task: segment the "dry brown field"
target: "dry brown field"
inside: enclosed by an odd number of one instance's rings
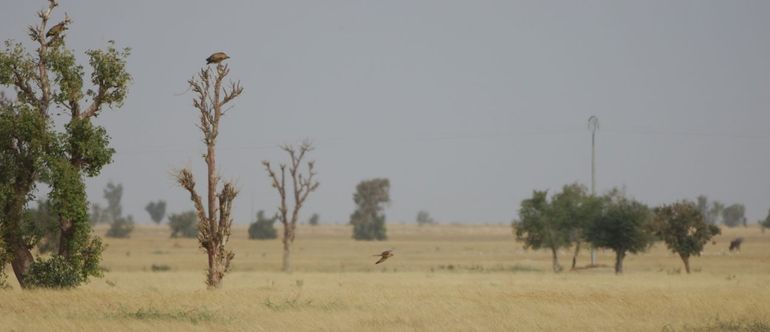
[[[762,234],[758,227],[727,229],[692,262],[694,273],[684,275],[681,262],[659,243],[646,253],[627,257],[624,275],[615,275],[611,269],[612,251],[600,251],[597,259],[608,267],[551,273],[549,252],[525,250],[514,239],[509,225],[438,225],[434,226],[388,225],[388,242],[362,242],[351,240],[351,228],[341,225],[301,226],[294,246],[295,273],[279,273],[281,254],[280,240],[248,241],[244,225],[235,230],[230,244],[236,253],[232,272],[225,277],[222,289],[207,291],[204,284],[205,257],[193,239],[168,239],[168,229],[160,226],[139,226],[129,239],[108,239],[103,265],[108,270],[103,277],[75,290],[20,290],[12,279],[13,289],[0,291],[0,331],[454,331],[770,331],[770,232]],[[376,266],[372,254],[394,247],[396,256]],[[738,236],[746,237],[741,253],[727,253],[728,242]],[[566,266],[572,254],[565,251],[559,257]],[[581,253],[579,265],[588,264],[588,252]]]

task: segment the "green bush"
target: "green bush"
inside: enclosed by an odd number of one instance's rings
[[[69,262],[62,256],[54,256],[46,259],[37,258],[32,264],[29,271],[25,277],[25,281],[30,287],[47,288],[72,288],[78,286],[83,280],[79,269]]]
[[[260,210],[256,216],[256,221],[250,225],[248,231],[249,235],[249,239],[273,239],[277,238],[277,232],[274,227],[274,223],[278,220],[278,216],[276,215],[271,218],[266,218],[264,215],[264,211]]]
[[[182,237],[185,238],[194,238],[198,235],[197,222],[198,224],[196,213],[193,211],[189,211],[178,214],[173,214],[168,217],[169,221],[169,226],[172,232],[171,235],[172,238]]]

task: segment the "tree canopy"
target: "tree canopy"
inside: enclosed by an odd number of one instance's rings
[[[721,233],[719,227],[707,223],[703,215],[696,204],[688,201],[682,201],[668,205],[664,205],[655,209],[655,219],[654,228],[656,233],[666,244],[671,251],[678,254],[684,263],[686,272],[690,273],[689,257],[694,256],[699,256],[705,245],[714,236]]]

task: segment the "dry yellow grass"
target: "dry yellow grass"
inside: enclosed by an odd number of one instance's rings
[[[207,331],[281,331],[436,330],[445,331],[534,330],[566,331],[579,330],[610,331],[722,330],[737,326],[768,330],[770,315],[770,234],[761,234],[757,228],[727,230],[692,263],[696,272],[690,275],[680,274],[681,262],[659,245],[646,254],[627,258],[625,276],[614,276],[610,267],[557,274],[550,272],[549,253],[520,250],[508,226],[440,226],[426,227],[390,225],[388,242],[357,242],[350,239],[350,229],[345,226],[302,227],[295,244],[295,274],[280,273],[280,245],[278,241],[246,241],[245,227],[235,230],[232,243],[235,250],[234,271],[226,276],[222,290],[205,291],[203,270],[206,257],[198,251],[194,240],[169,239],[166,228],[144,226],[137,229],[130,240],[109,239],[103,265],[111,270],[104,277],[76,290],[0,291],[0,331],[108,331],[118,330]],[[741,254],[726,254],[727,242],[736,236],[747,237]],[[376,267],[372,255],[392,246],[397,255]],[[600,263],[611,263],[611,252],[600,252]],[[167,265],[171,271],[152,272],[152,265]],[[565,265],[571,256],[566,252],[561,256]],[[588,261],[584,252],[581,263]]]

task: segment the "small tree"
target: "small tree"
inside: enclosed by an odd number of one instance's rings
[[[216,193],[219,180],[216,170],[216,144],[219,133],[219,126],[221,118],[228,111],[224,107],[241,94],[243,90],[238,83],[231,83],[229,90],[222,87],[223,82],[229,73],[228,66],[218,62],[214,78],[209,67],[200,70],[199,74],[188,81],[191,89],[196,96],[193,101],[193,106],[200,112],[200,122],[199,127],[203,134],[203,141],[208,151],[203,156],[207,166],[207,196],[208,210],[204,206],[204,202],[196,190],[194,177],[190,169],[182,169],[177,175],[177,182],[189,193],[195,208],[198,221],[198,239],[201,247],[206,251],[208,258],[208,270],[206,282],[209,288],[219,288],[225,273],[229,271],[230,263],[234,256],[233,252],[226,247],[231,231],[232,220],[231,215],[232,203],[237,195],[237,191],[231,182],[225,182],[220,192]]]
[[[689,260],[691,256],[699,256],[705,244],[716,235],[720,234],[720,230],[717,226],[708,224],[705,221],[703,215],[694,203],[686,201],[682,201],[669,205],[665,205],[655,209],[655,223],[654,228],[656,233],[666,244],[671,251],[679,255],[684,264],[686,273],[690,274],[690,267]]]
[[[435,223],[434,219],[431,217],[427,211],[422,211],[422,210],[418,212],[416,219],[417,224],[421,226],[426,225],[430,225]]]
[[[145,210],[149,213],[152,220],[154,222],[157,224],[160,224],[164,217],[166,212],[166,202],[162,200],[158,200],[157,202],[149,202],[145,208]]]
[[[600,215],[603,204],[603,199],[589,195],[586,188],[578,183],[563,186],[561,192],[553,195],[550,205],[550,216],[553,220],[553,224],[565,230],[569,233],[569,238],[570,242],[575,244],[575,248],[572,260],[572,270],[576,267],[577,257],[580,251],[581,245],[584,240],[585,228]]]
[[[280,218],[277,214],[270,218],[266,218],[263,210],[257,211],[256,221],[250,225],[248,231],[249,239],[273,239],[277,238],[277,231],[274,226],[275,222]]]
[[[390,183],[388,179],[384,178],[377,178],[379,179],[366,180],[359,183],[353,196],[353,199],[356,205],[356,209],[350,218],[350,222],[353,226],[353,238],[357,240],[385,240],[387,237],[385,224],[384,205],[390,201],[389,193]]]
[[[316,174],[314,170],[314,161],[307,162],[307,174],[302,174],[300,170],[301,164],[306,153],[313,150],[312,145],[308,142],[303,142],[298,148],[291,145],[285,145],[281,147],[284,151],[288,153],[290,158],[290,163],[288,167],[288,171],[292,185],[292,196],[294,201],[291,216],[288,215],[289,210],[287,206],[286,198],[287,192],[286,181],[286,164],[279,164],[280,173],[280,177],[272,168],[269,161],[262,162],[272,181],[272,185],[277,191],[279,195],[279,219],[283,226],[283,261],[282,270],[285,272],[292,272],[291,255],[291,249],[296,233],[296,225],[299,218],[299,213],[309,194],[318,188],[319,183],[313,179]]]
[[[652,229],[650,225],[651,217],[649,209],[642,203],[625,197],[616,190],[606,196],[606,205],[600,217],[588,226],[586,234],[586,240],[597,247],[611,249],[616,253],[615,272],[620,275],[623,271],[623,261],[627,253],[636,253],[644,251],[651,245],[654,239]]]
[[[121,203],[123,191],[123,187],[122,184],[116,184],[109,182],[106,186],[103,192],[104,196],[108,203],[107,208],[102,211],[102,217],[111,225],[106,234],[107,237],[122,238],[127,238],[133,230],[134,226],[133,216],[126,217],[122,216],[122,207]]]
[[[169,219],[169,226],[171,230],[171,238],[176,238],[180,237],[185,238],[195,238],[198,233],[197,219],[195,211],[188,211],[183,213],[175,214],[171,214],[168,219]]]
[[[320,218],[319,214],[315,213],[313,214],[312,214],[308,221],[309,225],[314,226],[316,226],[320,224]]]
[[[731,227],[736,227],[742,225],[746,226],[745,210],[745,206],[741,204],[733,204],[723,209],[722,216],[723,222],[726,226]]]
[[[551,207],[547,199],[547,191],[540,191],[534,190],[531,198],[522,201],[519,211],[519,217],[518,221],[514,222],[513,226],[517,240],[524,242],[524,249],[531,248],[537,250],[543,248],[550,249],[552,254],[552,268],[554,272],[558,272],[563,271],[558,259],[558,249],[570,247],[570,230],[565,225],[560,223],[560,219],[555,218]]]
[[[722,217],[725,206],[724,204],[718,201],[713,201],[707,215],[706,219],[709,224],[717,225],[722,221]]]

